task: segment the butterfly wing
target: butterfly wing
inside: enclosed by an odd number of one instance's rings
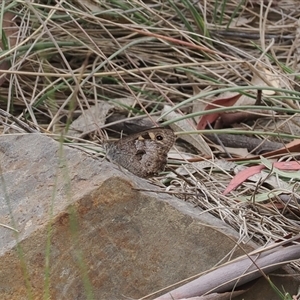
[[[127,137],[119,140],[118,142],[111,143],[108,148],[107,155],[109,159],[127,169],[138,176],[143,177],[149,177],[158,173],[163,170],[167,162],[167,154],[174,143],[176,138],[174,133],[171,129],[157,128],[153,128]]]

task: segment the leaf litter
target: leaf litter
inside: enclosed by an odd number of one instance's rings
[[[261,245],[291,233],[298,233],[300,228],[299,197],[299,171],[281,171],[268,161],[299,163],[299,115],[300,111],[299,58],[299,32],[300,2],[295,0],[281,1],[249,1],[243,2],[227,1],[223,10],[212,0],[189,5],[180,1],[149,4],[137,1],[133,4],[124,2],[100,3],[62,1],[54,7],[20,1],[9,4],[10,15],[4,13],[5,20],[15,28],[2,30],[2,41],[11,41],[1,45],[0,61],[3,65],[0,95],[2,111],[1,126],[3,134],[34,131],[47,132],[58,138],[69,122],[75,131],[67,133],[68,142],[73,141],[75,146],[94,154],[104,150],[98,143],[97,131],[104,130],[111,136],[109,116],[116,115],[116,99],[133,99],[125,108],[126,119],[116,119],[112,122],[122,124],[121,128],[135,130],[136,120],[145,119],[152,126],[167,124],[176,130],[179,138],[175,148],[176,154],[169,164],[180,176],[169,173],[161,174],[160,182],[168,182],[167,190],[220,218],[240,233],[240,241],[247,242],[250,238]],[[250,112],[259,116],[254,120],[243,120],[220,130],[225,133],[243,136],[247,133],[258,140],[264,139],[289,145],[295,141],[292,147],[286,146],[276,152],[265,152],[263,156],[247,157],[247,153],[240,151],[231,155],[229,147],[206,140],[195,128],[200,116],[207,115],[206,119],[212,119],[209,112],[198,108],[212,105],[216,99],[224,98],[224,93],[234,93],[250,99],[256,99],[258,89],[263,91],[259,108],[253,103],[239,105],[231,104],[218,114],[234,112]],[[227,194],[223,194],[234,176],[234,169],[239,166],[246,168],[262,165],[269,167],[260,178],[253,181],[248,177],[240,181],[239,187]],[[214,119],[208,128],[206,122],[201,123],[201,131],[221,136],[214,126]],[[164,109],[174,108],[172,115],[161,124],[156,121]],[[94,131],[95,135],[88,135],[85,141],[78,137],[78,132]],[[292,264],[299,272],[300,264],[296,262]],[[208,165],[199,166],[203,161]]]

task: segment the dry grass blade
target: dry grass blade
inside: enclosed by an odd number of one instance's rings
[[[142,116],[156,126],[156,118],[167,104],[188,122],[193,123],[195,118],[208,112],[193,111],[194,107],[204,107],[221,93],[236,92],[255,99],[257,89],[273,92],[262,95],[260,110],[273,111],[271,115],[260,113],[262,118],[254,122],[239,123],[233,128],[227,129],[227,133],[242,135],[246,133],[260,139],[264,137],[276,142],[285,143],[300,136],[300,97],[299,70],[300,4],[299,0],[263,1],[210,0],[192,2],[187,0],[153,1],[64,1],[36,2],[20,0],[16,1],[1,1],[0,21],[1,48],[0,52],[1,78],[5,76],[0,89],[1,127],[3,134],[44,131],[56,137],[64,132],[68,122],[73,122],[82,115],[91,115],[88,110],[105,102],[114,107],[118,99],[134,99],[128,105],[120,104],[117,112],[133,122]],[[188,148],[185,142],[181,153],[184,159],[173,161],[175,166],[184,166],[188,181],[181,178],[167,178],[168,190],[218,217],[239,232],[241,242],[251,239],[261,245],[290,233],[297,234],[300,229],[299,181],[286,179],[284,188],[278,185],[279,195],[275,197],[266,181],[246,182],[228,196],[221,195],[234,174],[219,159],[226,155],[209,144],[204,144],[205,153],[213,152],[214,160],[205,162],[205,167],[192,159],[198,159],[199,150]],[[252,80],[259,67],[267,70],[278,83],[275,88],[271,80],[265,78],[263,87],[254,86]],[[97,130],[110,127],[104,116],[99,122],[93,117],[88,138],[94,141]],[[12,14],[12,22],[19,27],[9,34],[3,28],[3,15],[8,12]],[[282,160],[298,160],[300,150],[275,157]],[[234,163],[246,165],[261,163],[255,159]],[[256,202],[257,196],[272,194],[265,202]],[[180,120],[171,118],[165,124],[176,123]],[[243,111],[255,108],[247,106],[239,109]],[[252,200],[240,202],[240,196]],[[294,263],[295,269],[300,270],[299,263]],[[97,153],[98,149],[92,148],[89,152]],[[74,133],[69,140],[77,140]],[[224,113],[221,107],[217,113]]]
[[[156,298],[156,300],[172,300],[197,296],[213,293],[222,293],[231,290],[255,279],[271,272],[277,269],[281,266],[289,262],[300,258],[300,242],[292,243],[288,240],[276,245],[275,243],[269,247],[256,250],[253,252],[238,258],[217,268],[198,278],[176,289]],[[293,238],[292,240],[299,239],[299,234],[298,237]]]

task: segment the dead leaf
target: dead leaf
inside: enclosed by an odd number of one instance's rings
[[[241,94],[234,94],[229,97],[225,98],[220,98],[212,101],[212,103],[208,104],[205,108],[206,111],[209,110],[218,108],[223,107],[229,107],[234,105],[241,96]],[[221,113],[213,113],[211,114],[203,115],[200,119],[198,123],[197,128],[199,130],[205,129],[208,123],[211,124],[216,120],[218,119]]]
[[[270,157],[277,157],[283,154],[287,154],[299,153],[300,151],[300,140],[297,139],[285,145],[285,147],[279,149],[274,151],[264,153],[263,156],[267,158]],[[234,158],[230,158],[226,160],[233,161],[243,161],[255,159],[259,159],[261,157],[258,155],[254,156],[248,157]]]
[[[242,16],[237,17],[239,18],[234,18],[230,24],[230,28],[242,27],[243,26],[251,23],[256,18],[255,16],[251,18]]]
[[[281,189],[289,190],[289,184],[279,178],[273,176],[269,176],[269,174],[265,172],[257,177],[252,177],[259,173],[264,169],[267,168],[265,158],[260,158],[263,159],[264,164],[259,165],[250,167],[246,167],[240,166],[235,168],[236,174],[232,179],[227,187],[222,194],[226,195],[230,192],[235,189],[248,179],[257,182],[264,178],[268,177],[268,179],[264,181],[266,182],[274,189],[280,188]],[[288,162],[275,162],[273,163],[269,162],[268,169],[275,171],[276,169],[280,170],[295,171],[300,171],[300,163],[296,161],[292,161]],[[286,178],[297,178],[298,174],[290,173],[286,173],[277,171],[278,175],[280,175]]]
[[[183,135],[179,137],[184,140],[190,144],[195,148],[202,154],[208,155],[208,156],[212,157],[212,153],[210,148],[207,144],[206,142],[201,135],[197,134],[189,134],[187,135]],[[169,124],[170,127],[175,131],[194,131],[195,129],[191,123],[191,120],[183,119],[185,120],[176,121],[178,122]],[[165,105],[162,111],[161,115],[165,114],[166,112],[171,111],[164,118],[167,120],[172,120],[181,117],[181,115],[172,111],[172,107],[167,105]]]
[[[231,261],[209,271],[199,277],[156,298],[154,300],[170,300],[195,297],[208,293],[221,293],[230,291],[240,286],[275,270],[292,261],[297,261],[300,257],[300,244],[295,241],[300,238],[300,236],[299,233],[297,236],[279,243],[272,243],[268,245],[241,256]]]
[[[105,124],[105,121],[109,112],[114,106],[105,101],[99,101],[96,106],[92,106],[88,109],[84,110],[80,116],[71,124],[69,132],[69,135],[76,137],[95,131]]]
[[[280,88],[280,79],[279,75],[276,75],[269,70],[259,65],[255,66],[257,67],[252,67],[252,65],[248,64],[248,66],[251,66],[251,69],[253,73],[252,79],[251,81],[252,85],[263,86],[268,86],[276,88]],[[271,90],[262,90],[262,94],[270,96],[275,94],[275,91]]]
[[[183,298],[179,300],[227,300],[232,299],[246,292],[249,288],[248,286],[248,289],[240,289],[236,291],[232,291],[223,293],[213,293],[197,297],[187,298]]]
[[[222,146],[218,145],[214,145],[214,148],[218,149],[221,153],[226,153],[225,151],[231,155],[233,157],[248,157],[252,155],[252,154],[248,153],[250,152],[245,148],[241,148],[225,147],[223,148]]]
[[[229,184],[222,194],[225,195],[226,195],[233,190],[234,190],[251,176],[256,174],[258,173],[266,167],[262,165],[257,165],[259,166],[255,166],[249,167],[241,171],[233,177]]]

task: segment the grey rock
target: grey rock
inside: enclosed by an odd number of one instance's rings
[[[206,213],[199,215],[201,211],[178,199],[165,194],[145,180],[137,177],[127,171],[101,159],[95,159],[77,150],[63,146],[47,137],[37,134],[28,134],[17,136],[1,136],[0,141],[0,164],[1,168],[0,189],[0,224],[15,228],[19,233],[0,225],[0,299],[40,299],[49,295],[53,299],[123,299],[138,298],[211,268],[233,249],[237,238],[235,231],[221,221]],[[246,245],[244,250],[249,251],[253,249],[253,245]],[[233,256],[244,254],[239,249]],[[142,192],[139,187],[154,192]]]

